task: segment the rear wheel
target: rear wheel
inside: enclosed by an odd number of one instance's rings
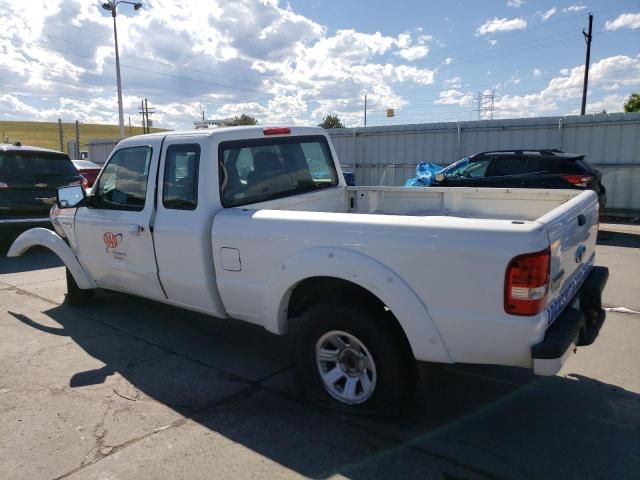
[[[76,306],[83,305],[89,302],[93,298],[95,290],[91,289],[85,290],[79,288],[76,282],[68,268],[67,267],[66,272],[67,293],[65,299],[65,303],[72,306]]]
[[[314,402],[348,411],[392,415],[405,403],[415,387],[415,362],[399,329],[384,312],[358,305],[315,304],[309,307],[303,312],[294,330],[294,369],[307,397]]]

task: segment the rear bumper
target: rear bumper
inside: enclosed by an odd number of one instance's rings
[[[609,273],[607,268],[598,266],[593,268],[569,305],[546,331],[544,340],[531,348],[534,373],[540,375],[553,375],[559,371],[573,350],[578,346],[584,346],[592,344],[596,339],[603,324],[606,316],[601,304],[602,292],[607,282]]]

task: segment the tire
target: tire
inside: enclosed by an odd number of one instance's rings
[[[396,415],[414,391],[416,384],[416,365],[407,342],[395,320],[386,316],[388,312],[378,311],[361,305],[320,303],[312,305],[304,311],[294,326],[292,351],[294,371],[303,388],[305,396],[314,403],[348,412],[389,416]]]
[[[89,302],[93,298],[95,290],[91,289],[85,290],[79,288],[73,276],[66,267],[66,273],[67,293],[65,299],[65,304],[72,306],[78,306],[83,305]]]

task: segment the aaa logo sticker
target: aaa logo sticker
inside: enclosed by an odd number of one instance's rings
[[[106,252],[110,254],[110,251],[114,249],[120,244],[123,237],[122,233],[115,234],[111,232],[105,232],[103,236],[103,240],[106,247]]]

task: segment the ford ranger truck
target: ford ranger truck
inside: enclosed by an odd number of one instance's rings
[[[593,191],[486,188],[347,187],[331,140],[322,128],[250,126],[181,132],[163,132],[121,140],[88,193],[80,186],[60,188],[50,216],[56,232],[41,228],[28,230],[16,239],[7,256],[18,256],[37,244],[53,250],[67,266],[68,304],[87,302],[96,288],[128,293],[215,317],[235,319],[260,325],[276,335],[291,334],[293,365],[307,395],[313,400],[355,411],[381,411],[402,404],[416,383],[416,362],[491,364],[527,368],[540,375],[555,375],[576,347],[593,343],[605,319],[601,296],[609,270],[597,265],[595,249],[598,226],[598,199]]]

